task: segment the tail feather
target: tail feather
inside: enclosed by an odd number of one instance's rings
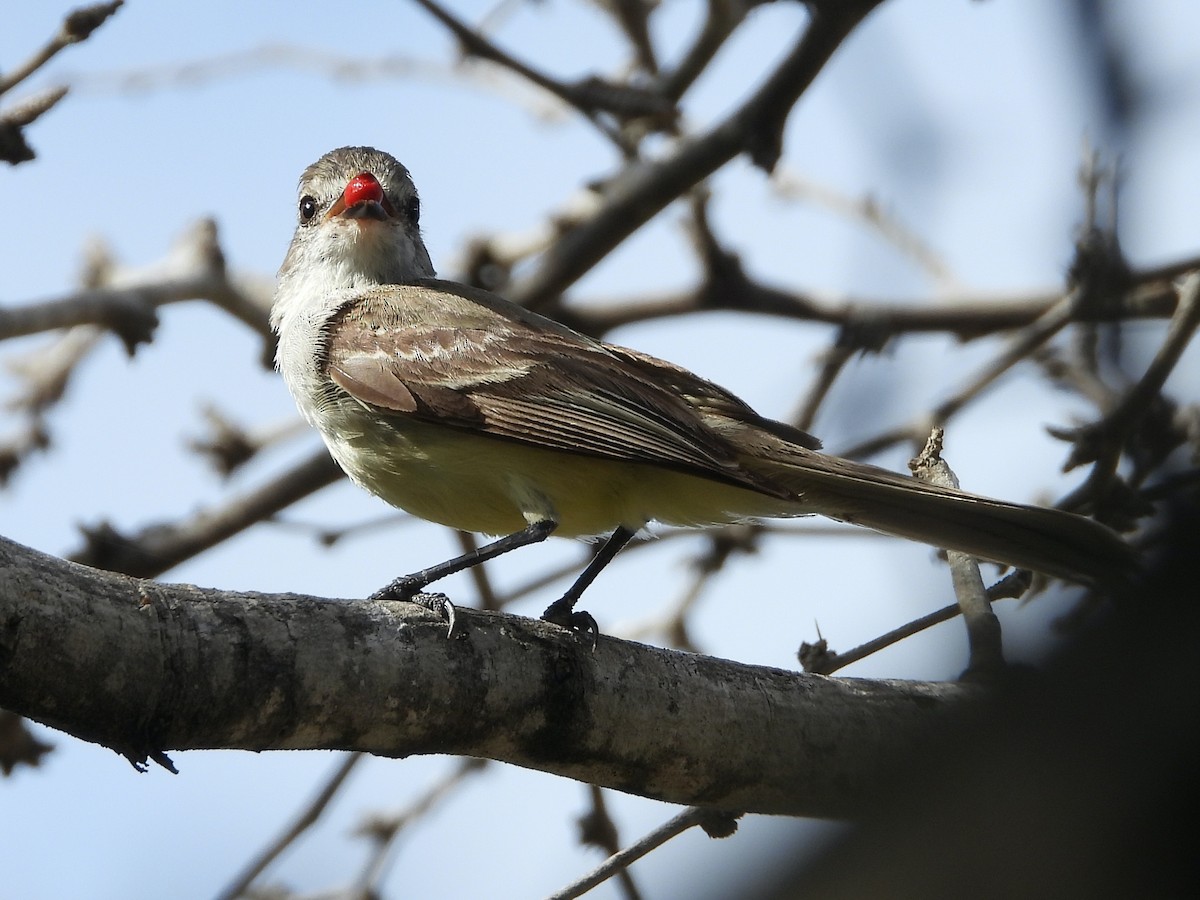
[[[786,460],[757,458],[746,463],[789,486],[799,496],[805,507],[826,516],[991,561],[1088,584],[1114,586],[1127,582],[1137,571],[1137,558],[1131,547],[1114,531],[1091,519],[1062,510],[1011,503],[935,485],[873,466],[805,450]]]

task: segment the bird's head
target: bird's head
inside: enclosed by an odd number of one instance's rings
[[[298,225],[279,275],[281,290],[288,281],[303,279],[305,288],[322,290],[355,289],[433,276],[434,270],[419,232],[420,200],[407,169],[390,155],[370,147],[342,147],[327,153],[305,170],[299,182],[297,207]]]

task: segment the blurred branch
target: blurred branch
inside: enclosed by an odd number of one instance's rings
[[[782,151],[782,131],[792,107],[847,36],[882,0],[846,0],[842,3],[814,5],[809,24],[798,41],[756,91],[730,115],[701,135],[681,139],[674,151],[664,159],[630,164],[604,186],[601,207],[588,219],[569,232],[540,258],[534,271],[514,284],[505,294],[510,300],[537,310],[549,304],[652,217],[739,154],[747,153],[754,164],[770,172]]]
[[[64,19],[55,35],[28,59],[6,74],[0,74],[0,97],[27,79],[67,46],[84,41],[122,5],[123,0],[98,4],[73,10]],[[0,112],[0,159],[15,165],[35,158],[35,154],[25,139],[22,130],[59,102],[68,90],[64,86],[42,91],[14,106]]]
[[[444,624],[413,603],[335,601],[303,596],[246,594],[160,584],[73,565],[0,538],[0,655],[0,706],[111,748],[137,761],[169,749],[228,747],[255,750],[316,748],[358,750],[390,756],[435,752],[494,759],[644,796],[727,809],[801,815],[846,816],[869,806],[899,746],[976,693],[956,684],[824,679],[644,646],[602,636],[594,650],[552,625],[499,613],[460,610],[461,639],[446,640]]]
[[[40,766],[42,757],[53,750],[54,745],[43,742],[30,731],[24,718],[0,708],[0,775],[7,777],[21,764],[34,768]]]
[[[927,243],[894,216],[888,213],[874,197],[853,198],[781,167],[772,174],[771,185],[779,195],[786,198],[803,200],[821,206],[850,220],[863,222],[912,260],[943,289],[963,293],[966,287],[956,278],[947,265]]]
[[[707,13],[703,27],[690,47],[684,52],[678,65],[672,70],[660,75],[661,93],[677,102],[706,69],[719,50],[755,4],[736,0],[708,0]]]
[[[269,365],[274,352],[274,338],[268,329],[267,312],[273,287],[266,279],[231,278],[226,271],[215,222],[203,218],[185,231],[163,259],[140,267],[117,265],[102,242],[95,242],[86,253],[81,289],[67,296],[0,308],[0,341],[51,331],[62,332],[52,343],[4,362],[23,386],[4,404],[25,418],[17,437],[0,444],[0,481],[4,480],[34,450],[48,446],[49,434],[44,421],[46,411],[63,397],[73,373],[109,330],[118,337],[131,356],[141,344],[150,342],[158,325],[158,308],[166,304],[198,299],[208,300],[263,336],[262,364]]]
[[[252,459],[264,449],[292,436],[307,432],[306,424],[297,416],[290,417],[284,422],[269,426],[250,429],[232,421],[211,404],[201,410],[211,432],[206,436],[190,438],[187,442],[189,449],[198,454],[207,457],[216,471],[224,477],[228,477]]]
[[[854,458],[873,455],[897,444],[921,441],[934,425],[943,425],[996,382],[1001,376],[1023,361],[1042,345],[1074,321],[1087,304],[1088,294],[1084,289],[1074,288],[1035,321],[1012,336],[1004,349],[966,384],[919,419],[897,428],[891,429],[843,451],[842,455]]]
[[[597,5],[612,17],[630,44],[634,52],[637,65],[647,74],[654,75],[658,70],[658,64],[649,29],[649,17],[658,6],[659,0],[596,0]]]
[[[692,640],[687,625],[689,615],[714,576],[725,568],[726,564],[737,555],[752,555],[758,551],[759,539],[767,530],[765,526],[755,523],[707,528],[704,534],[704,550],[690,561],[691,580],[678,598],[644,620],[627,625],[620,629],[620,636],[641,640],[653,635],[661,635],[668,646],[691,652],[703,652]]]
[[[26,61],[7,74],[0,77],[0,94],[3,94],[30,76],[67,46],[84,41],[101,25],[120,8],[124,0],[114,0],[108,3],[101,3],[75,9],[66,16],[55,35]]]
[[[15,412],[22,421],[17,427],[15,434],[0,444],[0,483],[6,482],[23,462],[36,451],[48,449],[51,444],[51,434],[47,425],[46,411],[61,399],[78,364],[100,340],[104,332],[90,326],[80,326],[69,330],[50,345],[22,355],[4,360],[5,366],[22,385],[16,393],[5,401],[4,407]]]
[[[243,871],[223,890],[217,896],[217,900],[236,900],[244,895],[251,884],[264,870],[313,825],[317,822],[355,767],[361,762],[365,755],[359,751],[346,755],[339,763],[333,773],[295,820],[251,861]]]
[[[627,141],[618,129],[611,126],[604,120],[603,114],[613,115],[620,122],[632,118],[658,120],[665,125],[673,121],[676,114],[672,103],[657,92],[631,85],[618,84],[594,76],[575,83],[567,83],[550,77],[502,50],[481,34],[469,27],[434,0],[414,0],[445,26],[458,41],[464,54],[488,61],[505,68],[556,97],[579,112],[629,156],[634,155],[635,147]]]
[[[156,308],[165,304],[198,299],[208,300],[246,324],[274,347],[267,320],[273,284],[265,279],[233,278],[227,274],[215,221],[204,217],[185,231],[162,260],[140,267],[118,266],[101,244],[89,249],[83,289],[67,296],[0,309],[0,340],[85,324],[99,325],[115,332],[131,354],[138,344],[149,341],[157,323]]]
[[[702,807],[692,807],[680,813],[626,849],[612,855],[593,872],[550,896],[547,900],[571,900],[581,896],[618,872],[626,870],[630,865],[673,838],[694,827],[702,827],[712,837],[728,837],[736,830],[736,816]]]
[[[864,346],[877,345],[895,335],[945,332],[964,340],[1029,326],[1063,300],[1063,292],[1040,292],[1024,296],[967,294],[940,298],[932,305],[928,300],[884,301],[861,298],[827,299],[816,294],[770,287],[747,276],[739,281],[724,281],[716,291],[704,284],[691,289],[629,299],[589,300],[586,306],[564,306],[560,314],[574,326],[591,334],[602,334],[628,324],[686,314],[724,309],[765,314],[793,320],[839,326]],[[1075,321],[1114,322],[1143,319],[1166,319],[1174,314],[1178,298],[1170,281],[1181,272],[1200,268],[1200,257],[1192,257],[1174,264],[1133,274],[1134,283],[1120,298],[1118,303],[1100,308],[1080,307]]]
[[[364,897],[382,896],[380,886],[393,859],[399,837],[408,828],[426,817],[465,783],[468,777],[482,770],[487,760],[472,758],[463,758],[452,771],[428,787],[411,803],[397,814],[371,816],[357,829],[357,833],[369,837],[374,845],[363,867],[362,875],[357,880],[356,889]]]
[[[1073,504],[1082,502],[1085,498],[1104,495],[1115,475],[1122,452],[1138,427],[1160,404],[1161,390],[1200,326],[1200,272],[1193,272],[1183,279],[1178,287],[1179,304],[1162,345],[1139,381],[1125,393],[1119,403],[1098,421],[1077,429],[1055,429],[1051,433],[1074,444],[1066,469],[1089,462],[1095,463],[1086,483],[1071,495],[1068,501]],[[1161,449],[1153,463],[1160,463],[1174,446]],[[1187,436],[1182,434],[1176,438],[1181,443]],[[1148,473],[1142,470],[1138,476],[1143,477]]]
[[[191,518],[174,523],[151,525],[130,536],[122,534],[106,523],[83,529],[86,540],[85,546],[70,557],[73,561],[97,568],[142,577],[154,577],[282,510],[319,489],[345,476],[323,447],[306,460],[249,493],[231,499],[215,510],[201,511]]]
[[[609,813],[604,795],[604,790],[594,785],[588,785],[588,794],[591,806],[587,813],[579,818],[580,842],[585,846],[598,848],[605,851],[606,855],[611,858],[618,854],[620,847],[616,824]],[[641,900],[641,893],[638,889],[626,862],[622,862],[608,868],[610,875],[617,878],[622,895],[628,900]]]
[[[22,129],[35,121],[42,115],[57,104],[67,93],[67,88],[57,88],[42,91],[7,109],[0,111],[0,159],[15,165],[35,158],[35,153],[25,139]]]

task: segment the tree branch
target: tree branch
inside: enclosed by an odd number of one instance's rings
[[[992,295],[973,293],[940,297],[932,303],[927,299],[876,300],[859,297],[825,297],[814,292],[775,287],[747,276],[722,281],[717,291],[702,283],[688,289],[625,299],[590,298],[586,306],[569,305],[553,310],[555,315],[588,334],[601,335],[628,324],[679,315],[725,309],[766,314],[799,321],[841,326],[860,347],[905,334],[949,333],[964,341],[1030,325],[1063,299],[1063,291],[1048,291],[1023,295]],[[1117,303],[1102,308],[1088,307],[1077,310],[1076,322],[1116,322],[1135,319],[1170,319],[1178,305],[1177,292],[1163,270],[1153,269],[1134,275],[1134,283]],[[1186,271],[1200,267],[1200,259],[1192,257],[1179,265]]]
[[[84,41],[122,5],[123,0],[114,0],[114,2],[100,3],[78,8],[70,12],[64,19],[55,35],[26,61],[8,73],[0,77],[0,94],[4,93],[30,76],[66,47]]]
[[[594,652],[553,625],[503,614],[461,610],[462,638],[447,641],[443,624],[416,605],[398,602],[349,602],[292,595],[244,594],[143,581],[68,563],[0,538],[0,706],[114,749],[136,762],[170,749],[348,749],[396,757],[422,753],[448,753],[493,759],[671,802],[768,813],[844,817],[870,806],[887,765],[907,737],[937,723],[974,691],[957,684],[822,678],[649,647],[602,636]]]
[[[123,535],[106,523],[85,530],[86,545],[70,557],[74,562],[132,576],[153,577],[164,572],[282,510],[319,489],[345,476],[323,447],[307,459],[253,490],[213,510],[199,512],[191,518],[173,523],[161,523],[148,526],[134,535]]]
[[[682,140],[674,154],[660,161],[629,164],[605,189],[605,200],[594,216],[561,238],[540,260],[537,269],[505,293],[511,301],[537,309],[548,304],[666,206],[744,151],[756,165],[771,170],[781,151],[783,125],[790,110],[850,32],[883,0],[854,0],[818,10],[814,5],[810,22],[801,38],[765,82],[741,107],[700,136]]]

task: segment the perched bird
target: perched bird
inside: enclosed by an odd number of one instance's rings
[[[689,526],[818,514],[989,560],[1089,584],[1120,579],[1133,569],[1131,549],[1109,528],[1079,515],[981,497],[820,452],[818,440],[792,426],[762,417],[732,393],[669,362],[585,336],[484,290],[437,279],[419,230],[420,202],[408,171],[389,154],[368,147],[345,147],[329,152],[305,170],[299,182],[298,225],[280,272],[270,320],[279,337],[277,364],[303,415],[322,435],[333,457],[356,484],[416,516],[462,530],[505,536],[473,552],[397,579],[376,595],[409,599],[434,580],[548,536],[609,535],[607,542],[568,592],[543,617],[576,629],[595,630],[594,620],[573,608],[582,591],[633,535],[650,521]]]

